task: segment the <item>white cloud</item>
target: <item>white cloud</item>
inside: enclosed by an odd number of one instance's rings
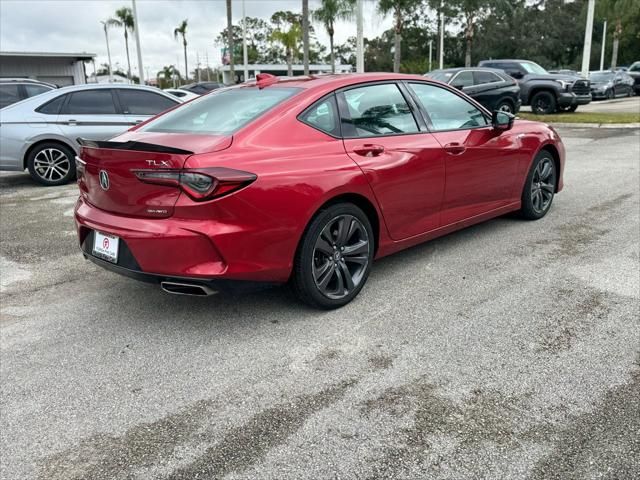
[[[0,50],[7,51],[83,52],[97,53],[96,66],[107,62],[107,53],[101,21],[111,17],[117,8],[131,5],[131,0],[0,0]],[[165,65],[176,63],[180,71],[184,71],[182,43],[174,39],[173,30],[184,18],[188,19],[187,41],[189,70],[193,70],[198,54],[202,65],[207,55],[211,66],[220,64],[220,45],[215,45],[215,38],[226,26],[226,0],[137,0],[144,68],[153,76]],[[245,0],[246,15],[267,19],[278,10],[301,11],[301,0]],[[365,0],[365,36],[375,36],[391,26],[391,18],[381,18],[376,14],[375,1]],[[109,28],[110,45],[113,64],[126,71],[126,55],[122,29]],[[340,44],[350,36],[355,36],[355,22],[340,22],[336,29],[336,44]],[[129,37],[132,70],[137,74],[137,61],[134,36]],[[241,16],[242,0],[233,0],[234,24]],[[320,25],[315,25],[318,39],[328,46],[328,37]],[[317,8],[321,0],[310,0],[310,9]]]

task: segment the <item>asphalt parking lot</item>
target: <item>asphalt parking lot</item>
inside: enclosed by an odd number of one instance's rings
[[[610,100],[601,100],[593,101],[589,104],[578,107],[577,112],[617,113],[640,113],[640,95],[628,98],[621,98]],[[523,106],[521,111],[526,112],[531,112],[530,106]]]
[[[367,285],[355,302],[336,312],[318,312],[297,304],[285,289],[277,288],[241,296],[177,297],[102,270],[83,260],[77,249],[72,216],[76,185],[46,189],[33,185],[27,175],[0,175],[1,234],[1,472],[4,479],[363,479],[592,479],[634,479],[640,471],[640,130],[587,129],[559,130],[569,151],[564,192],[557,196],[549,216],[535,223],[508,216],[444,237],[377,262]]]

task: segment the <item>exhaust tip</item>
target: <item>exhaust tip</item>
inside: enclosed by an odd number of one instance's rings
[[[182,283],[165,281],[160,283],[162,290],[168,293],[178,295],[201,296],[209,296],[217,293],[218,292],[204,285]]]

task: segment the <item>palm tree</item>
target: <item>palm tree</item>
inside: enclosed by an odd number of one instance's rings
[[[164,66],[162,70],[157,73],[157,77],[162,78],[163,80],[163,85],[166,87],[171,86],[172,82],[175,89],[175,77],[180,78],[180,74],[174,65],[167,65],[169,66]]]
[[[286,12],[277,12],[272,16],[271,20],[276,26],[271,35],[271,39],[279,43],[285,48],[288,70],[288,76],[293,76],[292,66],[294,56],[297,56],[299,52],[299,46],[302,36],[302,31],[301,27],[300,16],[288,11]]]
[[[235,83],[234,54],[234,40],[233,36],[232,13],[232,7],[231,0],[226,0],[227,26],[227,43],[229,59],[230,71],[230,75],[232,83]]]
[[[385,15],[393,11],[394,21],[394,72],[398,73],[400,69],[401,49],[401,42],[404,23],[404,19],[407,18],[417,10],[422,3],[422,0],[379,0],[378,9],[381,14]]]
[[[354,0],[322,0],[321,7],[312,13],[313,19],[317,22],[322,24],[329,35],[330,49],[330,61],[333,74],[335,72],[335,62],[334,41],[335,25],[336,21],[351,18],[353,13]]]
[[[186,35],[188,19],[184,19],[178,27],[174,29],[174,38],[177,40],[180,35],[183,41],[184,56],[185,66],[185,79],[189,80],[188,74],[187,51],[187,44]]]
[[[619,45],[619,40],[623,31],[623,24],[630,17],[634,11],[634,4],[637,0],[604,0],[598,3],[599,12],[603,18],[613,19],[614,28],[613,33],[612,55],[610,68],[613,70],[617,67],[617,61]]]
[[[128,44],[128,33],[134,31],[134,19],[132,10],[128,7],[122,7],[117,10],[114,17],[107,20],[107,25],[121,27],[124,29],[124,34],[126,50],[127,62],[128,69],[127,70],[127,78],[131,80],[131,73],[130,58]]]

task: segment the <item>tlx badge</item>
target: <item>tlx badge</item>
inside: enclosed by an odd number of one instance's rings
[[[163,167],[170,168],[171,166],[170,162],[169,161],[159,160],[161,161],[153,160],[146,160],[146,161],[149,166],[156,167]]]

